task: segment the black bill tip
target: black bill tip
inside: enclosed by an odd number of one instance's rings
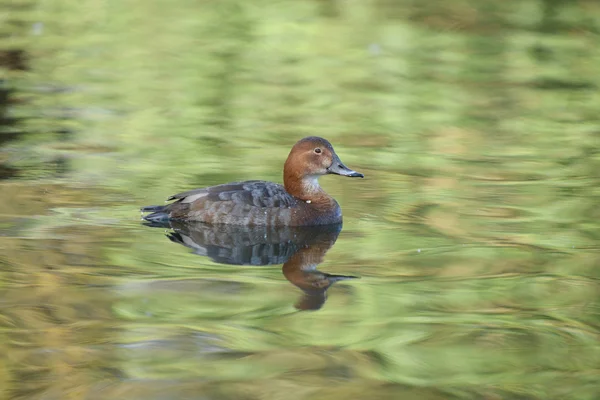
[[[364,174],[354,171],[353,172],[345,176],[351,177],[355,177],[364,178]]]

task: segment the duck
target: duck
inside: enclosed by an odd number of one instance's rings
[[[167,205],[141,207],[142,219],[152,223],[161,223],[165,221],[201,222],[209,224],[224,224],[254,226],[311,226],[342,223],[342,211],[337,201],[323,190],[318,181],[321,176],[331,174],[349,177],[365,177],[362,173],[353,170],[344,165],[329,141],[321,137],[311,136],[299,140],[292,148],[284,164],[283,171],[283,185],[269,181],[253,180],[229,183],[187,191],[170,196],[166,201],[174,201]]]

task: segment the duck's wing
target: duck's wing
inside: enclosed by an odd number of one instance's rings
[[[244,181],[225,184],[188,191],[173,195],[168,199],[176,201],[164,206],[150,206],[142,208],[142,212],[151,212],[143,218],[154,225],[161,225],[170,220],[205,222],[211,224],[260,225],[280,226],[289,225],[295,225],[293,219],[297,216],[296,207],[300,202],[289,194],[282,185],[264,181]]]
[[[168,200],[176,200],[176,203],[189,204],[196,202],[208,202],[212,203],[219,202],[232,202],[239,205],[244,205],[262,208],[288,208],[294,206],[298,201],[288,193],[282,185],[271,182],[252,180],[253,181],[236,182],[182,192],[169,197]]]

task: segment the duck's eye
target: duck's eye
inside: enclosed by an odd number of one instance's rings
[[[322,153],[322,152],[321,148],[315,148],[314,151],[317,155],[318,154]]]

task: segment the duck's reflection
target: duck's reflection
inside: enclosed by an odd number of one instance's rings
[[[220,225],[214,226],[201,223],[186,223],[171,221],[165,225],[145,224],[151,226],[172,228],[167,237],[173,242],[181,244],[192,249],[195,254],[208,257],[218,263],[225,264],[261,266],[266,265],[283,264],[282,273],[291,282],[305,293],[294,306],[300,310],[318,310],[324,305],[328,288],[338,281],[357,278],[353,276],[327,274],[315,269],[323,260],[326,252],[334,245],[342,228],[342,224],[311,227],[269,227],[261,226],[253,227],[229,225]]]

